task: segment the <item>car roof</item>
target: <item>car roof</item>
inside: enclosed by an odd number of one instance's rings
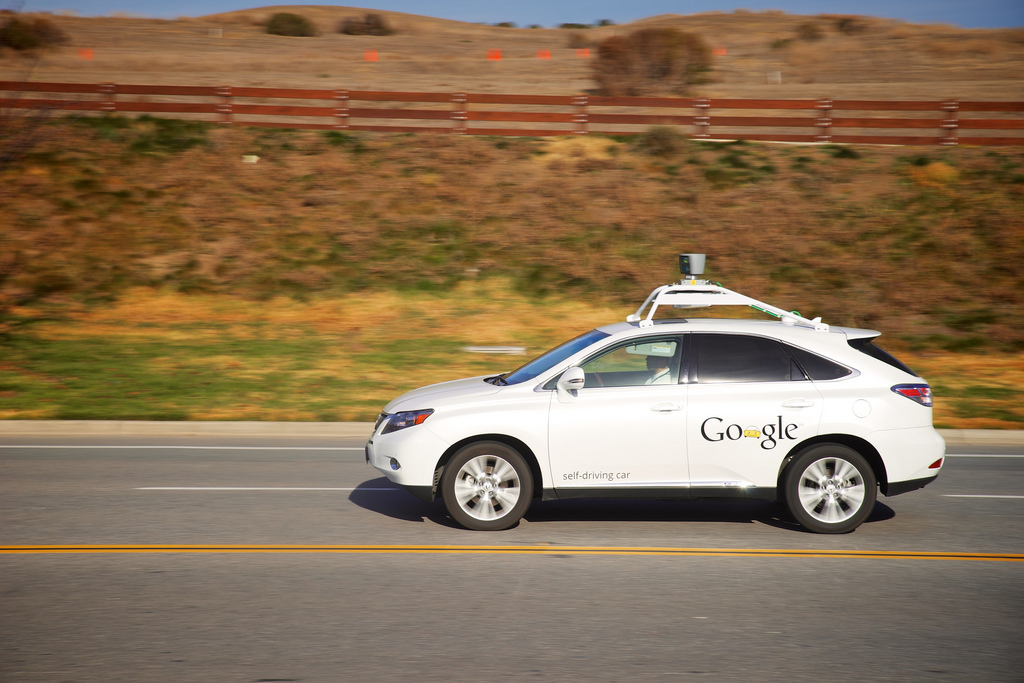
[[[838,343],[846,344],[847,340],[878,337],[881,333],[875,330],[832,326],[828,331],[817,330],[804,326],[790,325],[778,320],[761,320],[726,318],[655,319],[653,326],[641,327],[638,323],[624,322],[611,323],[598,328],[603,332],[613,336],[629,337],[639,335],[647,336],[671,333],[712,332],[735,334],[749,334],[769,337],[791,342],[812,345],[819,343],[827,345]]]

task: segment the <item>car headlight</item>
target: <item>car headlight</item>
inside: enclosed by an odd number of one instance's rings
[[[380,434],[386,434],[420,424],[426,420],[434,411],[433,409],[425,409],[427,410],[407,411],[399,412],[392,415]]]

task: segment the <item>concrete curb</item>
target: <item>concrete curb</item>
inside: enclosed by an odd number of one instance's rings
[[[1024,446],[1024,430],[944,430],[940,429],[939,432],[949,445]]]
[[[0,420],[0,435],[41,435],[46,436],[69,435],[102,435],[133,436],[161,435],[170,436],[274,436],[368,438],[372,432],[373,424],[366,422],[298,422],[224,421],[196,421],[182,422],[160,421],[115,421],[93,420],[68,421],[24,420]],[[949,445],[1024,446],[1024,430],[938,430]]]

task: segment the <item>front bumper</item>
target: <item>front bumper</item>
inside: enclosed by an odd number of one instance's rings
[[[439,438],[424,425],[419,425],[384,435],[376,431],[365,446],[365,461],[386,476],[389,481],[415,492],[421,498],[423,489],[427,492],[425,500],[430,500],[434,484],[434,474],[440,460],[449,444]]]

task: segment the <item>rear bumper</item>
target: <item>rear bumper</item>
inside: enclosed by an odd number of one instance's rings
[[[891,497],[922,488],[936,480],[938,476],[938,472],[935,475],[928,477],[912,480],[897,482],[892,482],[888,484],[883,492],[887,497]]]
[[[877,450],[882,459],[885,470],[885,477],[878,477],[889,484],[881,490],[887,495],[895,495],[893,491],[904,492],[924,486],[935,478],[941,470],[945,453],[945,441],[932,426],[921,427],[875,432],[868,439]]]

